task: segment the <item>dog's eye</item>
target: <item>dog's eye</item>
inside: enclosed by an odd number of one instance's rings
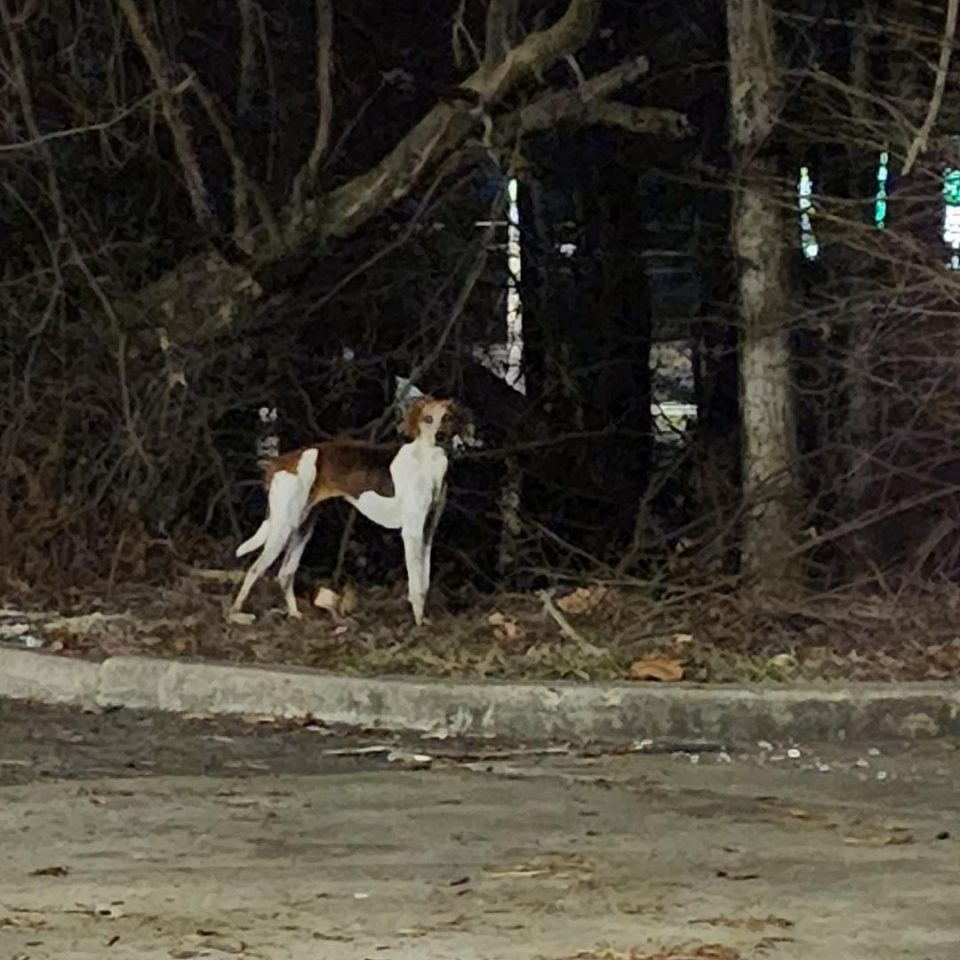
[[[435,421],[432,415],[425,415],[423,418],[423,422],[427,424],[431,424]]]

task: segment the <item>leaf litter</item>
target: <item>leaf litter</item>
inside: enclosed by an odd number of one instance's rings
[[[319,588],[301,603],[303,620],[289,621],[267,583],[250,600],[257,617],[251,625],[231,623],[224,616],[233,580],[190,576],[167,588],[133,584],[115,589],[109,598],[70,594],[68,609],[44,611],[6,608],[0,612],[0,626],[9,623],[14,640],[23,623],[54,653],[89,658],[134,654],[304,666],[357,675],[390,673],[437,677],[608,680],[643,682],[794,682],[799,681],[960,679],[960,636],[947,615],[956,605],[944,599],[886,601],[878,597],[828,597],[791,605],[749,602],[732,595],[711,595],[699,602],[652,601],[648,592],[592,583],[569,592],[472,596],[465,613],[445,613],[443,593],[432,596],[432,625],[413,627],[402,584],[363,590]],[[323,609],[312,604],[319,595]]]

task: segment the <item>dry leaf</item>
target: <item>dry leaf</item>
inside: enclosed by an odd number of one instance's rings
[[[340,596],[337,592],[328,587],[320,585],[317,590],[314,597],[313,605],[321,609],[325,609],[333,613],[339,613]]]
[[[516,641],[520,636],[521,632],[516,620],[499,612],[494,612],[488,616],[487,621],[494,629],[494,634],[497,639],[502,641],[511,642]]]
[[[904,828],[897,827],[887,830],[882,830],[875,833],[854,835],[844,837],[844,842],[853,845],[880,846],[909,844],[913,842],[912,834]]]
[[[684,669],[678,661],[668,657],[650,657],[633,662],[628,671],[628,679],[644,681],[648,680],[666,682],[674,682],[682,680],[684,675]]]
[[[802,808],[787,808],[783,813],[792,818],[807,821],[824,819],[824,814],[820,813],[816,813]]]
[[[329,611],[337,620],[347,617],[357,608],[357,596],[355,590],[349,585],[345,588],[342,594],[328,587],[320,585],[316,591],[313,602],[314,606]]]
[[[272,724],[277,722],[278,718],[272,715],[266,714],[242,714],[241,718],[243,722],[251,724]]]
[[[590,587],[581,587],[566,595],[554,601],[557,608],[568,614],[580,614],[588,612],[594,609],[604,600],[608,593],[608,588],[600,585],[595,585]]]
[[[239,625],[250,625],[254,623],[256,618],[254,614],[248,612],[231,610],[226,617],[227,621]]]

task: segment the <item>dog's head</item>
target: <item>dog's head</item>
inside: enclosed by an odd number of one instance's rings
[[[397,379],[397,397],[404,411],[400,430],[411,440],[424,437],[439,445],[449,454],[456,455],[468,448],[482,445],[477,438],[472,414],[467,408],[450,399],[438,399],[425,395],[409,382]]]

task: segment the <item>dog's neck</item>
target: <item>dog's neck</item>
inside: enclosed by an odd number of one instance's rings
[[[429,427],[422,427],[418,436],[411,440],[405,445],[409,447],[419,455],[422,456],[433,450],[442,450],[443,448],[438,444],[436,435],[437,431],[436,424]]]

